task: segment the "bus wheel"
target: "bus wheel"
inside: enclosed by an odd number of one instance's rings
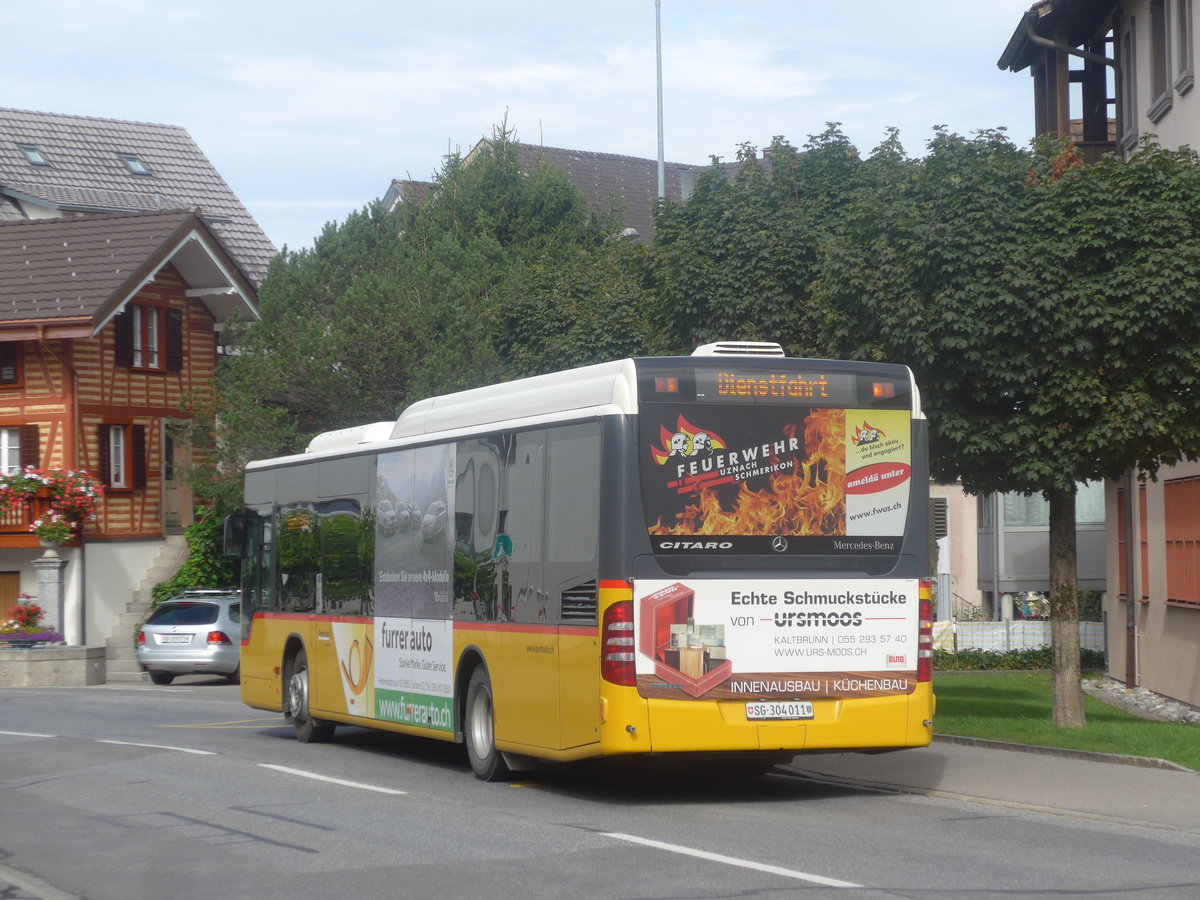
[[[495,781],[507,777],[509,772],[500,752],[495,748],[493,698],[490,680],[484,667],[479,665],[472,673],[466,694],[465,737],[468,759],[476,777],[485,781]]]
[[[317,743],[328,742],[332,737],[335,727],[311,716],[309,708],[309,678],[305,651],[301,649],[294,658],[287,687],[288,715],[293,725],[296,739],[304,743]]]

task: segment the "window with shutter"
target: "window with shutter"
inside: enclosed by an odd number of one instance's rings
[[[137,488],[145,488],[148,484],[146,433],[146,425],[137,425],[132,427],[131,439],[133,486]]]
[[[182,367],[182,319],[177,310],[169,310],[165,307],[133,302],[123,313],[114,320],[116,343],[116,363],[120,366],[144,371],[163,372],[168,370],[172,361]],[[172,327],[178,331],[172,348]],[[177,322],[172,326],[170,314],[176,313]],[[171,360],[173,349],[178,355],[178,360]]]
[[[107,424],[98,426],[98,441],[101,478],[106,486],[115,490],[147,487],[147,464],[146,425],[135,425]]]
[[[10,474],[20,469],[20,429],[16,426],[10,427],[0,427],[0,474]]]
[[[133,316],[131,310],[128,308],[114,319],[115,355],[115,362],[117,366],[128,368],[133,366]]]
[[[40,430],[38,425],[34,424],[19,425],[20,437],[20,459],[19,464],[22,468],[31,466],[36,467],[41,465],[40,448]]]
[[[167,309],[166,314],[166,370],[172,372],[181,372],[184,364],[184,333],[183,312],[177,309]]]
[[[0,342],[0,386],[20,386],[23,380],[22,375],[23,344],[15,341]]]

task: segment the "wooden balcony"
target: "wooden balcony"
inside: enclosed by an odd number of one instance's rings
[[[1117,153],[1117,146],[1115,141],[1093,141],[1073,140],[1073,145],[1075,149],[1082,157],[1086,164],[1096,163],[1105,153]]]
[[[0,548],[35,548],[40,546],[39,540],[30,530],[31,523],[49,513],[51,506],[51,500],[47,489],[44,495],[40,491],[38,496],[29,499],[21,506],[15,509],[0,511]],[[66,542],[64,546],[78,546],[78,536]]]

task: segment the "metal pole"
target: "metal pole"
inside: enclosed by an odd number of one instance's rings
[[[1126,504],[1125,519],[1126,545],[1124,549],[1127,575],[1126,584],[1126,644],[1125,651],[1126,661],[1125,685],[1128,690],[1137,687],[1137,622],[1135,593],[1135,582],[1140,588],[1140,577],[1135,580],[1135,568],[1138,557],[1135,541],[1140,535],[1138,516],[1140,512],[1140,496],[1134,494],[1137,486],[1133,469],[1126,474],[1125,485]],[[1135,501],[1139,508],[1135,509]]]
[[[662,55],[661,42],[661,0],[655,0],[656,30],[657,91],[657,127],[658,149],[657,178],[658,198],[662,200],[665,196],[664,150],[663,121]]]

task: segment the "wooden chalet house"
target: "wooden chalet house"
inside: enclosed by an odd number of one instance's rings
[[[48,469],[85,470],[104,486],[97,519],[57,552],[63,558],[61,607],[53,623],[71,644],[104,644],[170,538],[193,521],[193,499],[181,475],[202,447],[192,448],[172,423],[186,421],[188,404],[210,400],[224,322],[234,315],[243,320],[257,317],[256,288],[275,249],[183,130],[172,127],[0,109],[0,470],[7,474],[30,465]],[[39,559],[43,552],[29,526],[50,501],[34,495],[21,507],[0,515],[0,616],[4,616],[21,594],[39,597]]]

